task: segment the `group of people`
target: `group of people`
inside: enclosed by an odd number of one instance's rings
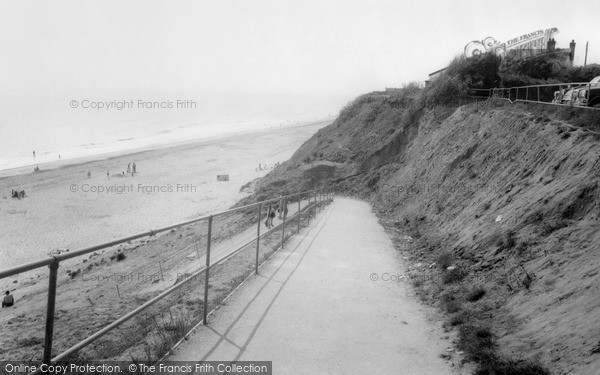
[[[14,198],[20,199],[26,197],[25,190],[18,191],[13,189],[11,191],[11,197]]]
[[[266,162],[264,165],[261,163],[260,162],[257,168],[255,168],[255,172],[256,171],[268,170]],[[273,167],[270,168],[272,169],[280,165],[280,163],[279,161],[275,163]]]
[[[130,174],[133,176],[137,171],[137,167],[135,162],[131,163],[128,163],[126,172],[124,171],[120,174],[114,175],[118,177],[123,177]],[[111,172],[107,171],[106,176],[109,181],[110,178],[110,173]],[[88,178],[91,178],[91,172],[88,172]]]
[[[127,168],[127,174],[131,173],[132,175],[136,173],[136,164],[135,162],[133,163],[128,163]]]
[[[286,198],[281,198],[281,200],[277,205],[270,204],[267,211],[267,217],[265,222],[266,228],[270,229],[274,227],[273,220],[278,214],[279,219],[285,220],[287,218],[288,210],[288,206]]]

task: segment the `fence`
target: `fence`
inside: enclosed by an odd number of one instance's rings
[[[141,313],[185,286],[203,280],[204,284],[203,297],[201,301],[202,324],[206,325],[209,308],[209,293],[212,270],[217,266],[221,266],[244,249],[253,249],[252,243],[256,243],[253,270],[254,274],[259,272],[261,240],[271,235],[281,234],[281,239],[275,239],[282,248],[286,239],[286,232],[291,235],[296,227],[300,232],[302,220],[309,221],[315,210],[331,201],[331,195],[313,191],[309,191],[285,196],[223,211],[162,228],[145,232],[67,253],[57,254],[47,258],[0,271],[0,280],[47,266],[49,268],[46,309],[44,345],[42,361],[47,364],[65,360]],[[59,265],[67,260],[77,258],[91,253],[96,254],[100,250],[113,248],[117,245],[129,244],[133,241],[153,237],[158,242],[157,234],[162,233],[174,234],[176,229],[184,229],[189,230],[169,239],[171,246],[180,238],[206,232],[194,238],[193,247],[167,251],[164,259],[158,259],[157,266],[150,272],[147,265],[142,270],[151,276],[150,280],[164,280],[164,273],[177,267],[182,267],[186,270],[172,285],[157,291],[159,293],[142,304],[56,356],[52,357],[53,340],[56,316],[55,311],[56,307]],[[281,222],[261,233],[261,223],[264,218],[263,212],[274,203],[279,203],[281,209]],[[116,284],[116,294],[119,299],[123,296],[133,295],[138,284],[130,291]],[[202,265],[188,261],[190,250],[192,257],[202,262],[198,240],[205,246],[205,257]],[[253,224],[256,220],[256,231],[254,236]],[[297,201],[297,208],[289,203]],[[283,207],[289,207],[289,212],[284,212]],[[223,277],[232,277],[229,273]],[[265,259],[270,254],[263,254]],[[215,304],[221,303],[217,298]],[[199,228],[192,227],[199,224]],[[135,268],[136,264],[130,266]]]
[[[560,106],[569,106],[575,108],[600,109],[600,97],[597,96],[591,97],[592,88],[600,89],[600,84],[596,83],[582,82],[574,82],[570,83],[548,84],[521,86],[506,88],[482,89],[469,89],[469,97],[473,99],[478,99],[497,98],[507,100],[512,103],[516,102],[535,103]],[[597,100],[597,102],[590,103],[590,100]]]

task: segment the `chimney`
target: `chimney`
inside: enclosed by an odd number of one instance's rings
[[[548,52],[554,52],[555,50],[556,42],[554,38],[553,38],[549,40],[548,40],[547,44],[547,48]]]
[[[573,62],[575,54],[575,48],[576,44],[573,39],[572,42],[570,44],[570,51],[569,58],[571,62]]]

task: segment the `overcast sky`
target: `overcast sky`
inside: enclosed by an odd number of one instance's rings
[[[366,92],[426,79],[428,74],[443,67],[471,41],[491,36],[502,42],[536,30],[557,27],[557,48],[567,48],[571,38],[577,41],[576,63],[582,65],[586,40],[590,43],[588,62],[600,62],[599,0],[544,1],[424,0],[363,1],[343,0],[294,1],[276,0],[113,1],[78,1],[3,1],[0,7],[0,85],[5,95],[36,93],[66,93],[79,90],[147,90],[151,91],[188,90],[211,92],[318,94],[353,96]]]

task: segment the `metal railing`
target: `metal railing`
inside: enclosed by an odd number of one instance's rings
[[[316,191],[306,191],[259,202],[211,214],[158,229],[152,230],[81,249],[73,252],[49,256],[49,258],[43,259],[0,271],[0,280],[8,277],[44,267],[49,267],[49,279],[47,291],[47,302],[43,358],[43,363],[52,363],[64,360],[100,338],[180,288],[203,273],[205,275],[202,324],[207,325],[210,269],[215,266],[224,262],[256,240],[256,253],[254,273],[258,273],[259,261],[260,239],[281,229],[281,248],[284,244],[286,223],[297,221],[297,232],[301,230],[301,221],[304,214],[309,222],[310,215],[314,210],[331,201],[333,195]],[[207,222],[205,265],[180,282],[168,288],[144,303],[58,355],[52,359],[52,349],[54,332],[55,312],[57,289],[58,269],[61,262],[97,251],[146,237],[151,237],[161,233],[188,226],[200,222]],[[256,236],[229,251],[216,260],[211,261],[211,249],[213,221],[217,217],[237,212],[247,211],[256,207],[257,225]],[[297,212],[288,218],[286,214],[283,215],[283,222],[269,229],[261,234],[262,210],[269,204],[280,202],[287,204],[290,198],[296,198],[298,202]],[[306,206],[302,209],[302,201],[307,200]]]
[[[600,84],[592,84],[588,82],[573,82],[569,83],[544,84],[536,85],[518,86],[507,88],[479,89],[469,89],[469,97],[473,99],[481,99],[496,98],[506,100],[512,103],[518,102],[542,104],[560,106],[567,106],[575,108],[582,108],[596,110],[600,108],[589,106],[590,101],[591,89],[600,87]],[[571,89],[586,89],[584,97],[579,96],[577,97],[565,96]]]

